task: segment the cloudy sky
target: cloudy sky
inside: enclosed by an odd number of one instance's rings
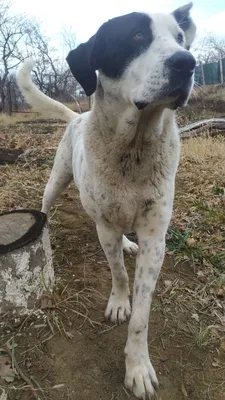
[[[92,35],[93,35],[101,24],[110,18],[134,11],[142,11],[150,13],[155,12],[170,12],[189,1],[181,0],[115,0],[110,1],[92,0],[40,0],[36,1],[28,0],[14,0],[13,8],[15,12],[24,13],[31,17],[35,17],[42,21],[47,34],[53,37],[57,37],[63,25],[72,26],[74,32],[76,32],[77,42],[86,41]],[[195,0],[192,15],[198,27],[198,35],[202,36],[208,32],[225,36],[225,0]]]

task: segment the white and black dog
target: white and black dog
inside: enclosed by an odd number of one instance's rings
[[[111,321],[121,323],[130,317],[127,342],[125,347],[126,361],[125,385],[139,398],[150,398],[158,384],[157,378],[149,357],[147,338],[150,306],[159,273],[163,263],[165,247],[165,236],[172,214],[175,180],[180,154],[180,145],[179,134],[175,119],[175,109],[186,104],[193,86],[194,79],[195,59],[188,51],[195,37],[196,28],[190,17],[191,2],[169,14],[147,14],[136,12],[112,19],[102,25],[94,36],[69,53],[67,61],[73,74],[85,91],[88,96],[94,93],[94,102],[91,111],[78,115],[59,103],[42,94],[32,82],[30,76],[32,65],[30,61],[24,63],[18,74],[18,83],[27,101],[39,111],[48,112],[70,123],[59,145],[50,178],[44,192],[42,212],[47,213],[56,199],[73,178],[79,190],[82,204],[89,216],[95,221],[100,242],[109,263],[112,274],[112,288],[105,314]],[[127,272],[124,265],[123,248],[137,254],[132,310],[129,301],[130,292]],[[130,231],[136,231],[139,248],[122,235]]]

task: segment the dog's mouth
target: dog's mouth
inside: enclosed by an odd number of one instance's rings
[[[176,79],[171,79],[170,82],[170,86],[167,90],[168,95],[170,99],[171,99],[175,106],[175,108],[185,106],[188,100],[191,91],[193,80],[193,78],[191,77],[180,79],[179,80],[176,76]]]
[[[180,85],[165,85],[162,90],[155,94],[153,98],[148,101],[134,101],[134,104],[139,111],[145,110],[149,106],[159,106],[164,105],[169,108],[176,109],[179,107],[184,107],[187,103],[191,90],[192,85],[192,81],[188,80],[187,82],[184,82]]]
[[[179,107],[181,107],[185,106],[189,97],[190,89],[189,87],[185,88],[177,88],[173,90],[169,93],[169,98],[171,99],[175,109]]]
[[[186,105],[190,95],[192,85],[191,81],[190,81],[185,84],[178,86],[170,88],[165,88],[160,98],[162,103],[166,104],[171,108],[175,110],[179,107],[183,107]]]

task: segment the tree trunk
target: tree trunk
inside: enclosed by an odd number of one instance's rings
[[[0,94],[1,100],[1,104],[2,112],[5,112],[5,106],[6,100],[5,89],[4,84],[2,81],[1,84],[2,85]]]
[[[52,255],[48,228],[47,223],[47,216],[43,213],[33,210],[18,210],[0,214],[0,314],[11,313],[14,315],[21,315],[28,314],[34,310],[38,305],[38,301],[43,293],[47,291],[52,291],[54,283],[54,272],[52,262]]]

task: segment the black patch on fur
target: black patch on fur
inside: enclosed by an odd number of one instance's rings
[[[177,9],[172,13],[176,20],[179,25],[184,32],[188,30],[190,27],[192,23],[192,20],[190,16],[190,11],[192,7],[192,5],[189,6],[191,7],[185,6],[181,7]]]
[[[143,284],[142,287],[142,295],[145,296],[149,293],[150,293],[150,286],[149,286],[145,284]]]
[[[151,19],[146,14],[134,12],[129,14],[114,18],[102,25],[97,33],[98,40],[102,40],[102,50],[106,52],[101,54],[101,64],[100,68],[107,77],[114,78],[119,78],[122,74],[130,61],[136,58],[142,53],[148,49],[153,39],[152,31],[150,27]],[[144,38],[137,40],[135,40],[134,35],[141,32]]]
[[[74,50],[70,51],[66,59],[73,75],[83,88],[88,96],[95,92],[97,84],[97,79],[96,70],[101,70],[105,76],[114,79],[118,79],[123,73],[128,64],[142,53],[148,49],[153,39],[153,37],[150,25],[151,21],[150,17],[143,13],[134,12],[129,14],[114,18],[103,24],[99,29],[96,34],[89,39],[89,41],[80,45]],[[137,40],[135,38],[136,33],[141,33],[142,36]]]
[[[142,205],[142,216],[145,217],[152,208],[152,207],[154,203],[154,201],[150,199],[146,200],[145,200]]]
[[[104,221],[108,224],[110,223],[110,222],[107,217],[103,214],[101,215],[103,216],[101,216]]]
[[[139,279],[141,279],[143,274],[143,267],[141,267],[140,270],[139,275]]]
[[[125,153],[121,156],[120,161],[122,173],[123,176],[125,176],[127,171],[128,170],[130,169],[131,159],[131,154],[129,153]]]
[[[132,120],[126,120],[126,123],[132,127],[136,125],[136,122]]]
[[[143,110],[147,107],[149,103],[145,102],[134,102],[134,103],[138,110]]]

